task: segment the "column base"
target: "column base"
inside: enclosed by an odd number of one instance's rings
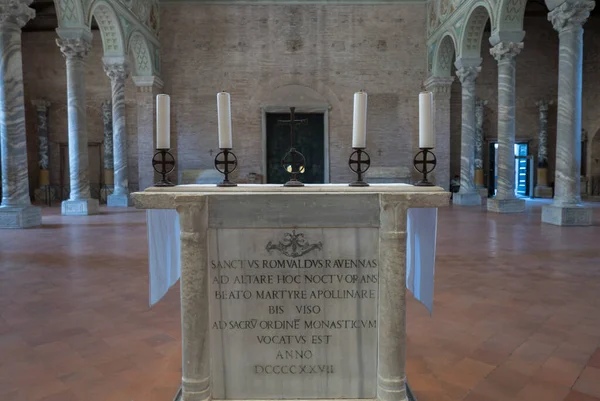
[[[487,200],[487,209],[489,212],[504,213],[519,213],[525,211],[525,200],[521,199],[503,199],[491,198]]]
[[[110,207],[126,207],[131,206],[130,198],[129,195],[112,194],[107,197],[107,206]]]
[[[570,206],[563,206],[547,205],[542,207],[542,222],[544,223],[562,226],[588,226],[592,225],[592,209],[581,206],[574,205]]]
[[[453,204],[457,205],[468,206],[480,206],[482,203],[481,195],[477,192],[472,192],[464,193],[458,192],[453,195]]]
[[[537,198],[544,198],[551,199],[553,196],[553,191],[551,187],[547,186],[536,186],[534,189],[534,197]]]
[[[0,207],[0,229],[17,229],[37,227],[41,225],[42,221],[42,215],[41,208],[33,206],[19,207],[14,207],[9,206],[5,207]]]
[[[82,199],[80,200],[69,200],[63,201],[61,205],[62,215],[69,216],[79,216],[94,215],[99,213],[99,201],[96,199]]]
[[[488,190],[486,187],[482,186],[478,186],[477,188],[477,192],[479,193],[483,200],[488,198]]]

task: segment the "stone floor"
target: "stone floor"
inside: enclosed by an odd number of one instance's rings
[[[600,401],[600,209],[595,209],[595,227],[563,228],[540,224],[540,204],[530,203],[526,214],[512,215],[489,214],[478,208],[458,208],[441,210],[434,314],[431,318],[423,306],[410,299],[408,315],[408,378],[419,401],[499,401],[508,400],[547,401]],[[170,401],[177,391],[180,378],[180,338],[178,290],[174,289],[156,307],[148,308],[147,253],[144,212],[134,211],[112,211],[89,217],[61,217],[56,209],[44,209],[43,229],[0,232],[0,401]]]

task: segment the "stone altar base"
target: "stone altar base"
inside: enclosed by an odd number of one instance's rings
[[[82,199],[80,200],[67,200],[62,202],[61,207],[62,215],[69,216],[77,216],[94,215],[99,213],[99,201],[96,199]]]
[[[501,199],[491,198],[487,200],[487,210],[491,212],[502,213],[519,213],[525,211],[525,200],[521,199]]]
[[[590,226],[592,223],[592,209],[581,206],[563,206],[547,205],[542,207],[542,222],[544,223],[562,226]]]
[[[534,189],[534,197],[537,198],[544,198],[551,199],[553,196],[553,192],[551,187],[547,186],[536,186]]]
[[[42,213],[40,207],[30,206],[25,207],[0,207],[0,229],[9,228],[28,228],[41,226],[42,220]]]
[[[453,195],[453,204],[457,205],[466,206],[481,206],[482,202],[481,196],[479,192],[463,193],[459,192]]]
[[[107,206],[110,207],[127,207],[131,205],[131,203],[128,195],[124,195],[110,194],[107,198]]]

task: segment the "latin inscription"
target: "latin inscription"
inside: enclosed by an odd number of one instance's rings
[[[225,252],[218,234],[214,236],[209,260],[211,304],[218,306],[211,308],[211,334],[221,351],[213,351],[213,359],[218,361],[218,372],[222,365],[225,376],[237,377],[242,376],[245,387],[240,386],[240,394],[245,398],[271,398],[272,390],[283,386],[289,389],[297,387],[296,392],[287,390],[284,398],[369,398],[375,387],[359,383],[367,373],[374,378],[376,369],[377,303],[379,279],[376,242],[357,250],[357,239],[352,239],[352,244],[345,244],[344,229],[331,230],[341,238],[330,238],[320,230],[313,230],[318,234],[310,236],[302,232],[287,233],[282,230],[246,230],[247,237],[236,239],[247,252]],[[223,399],[235,393],[236,384],[227,384],[227,378],[217,380],[223,384]],[[376,230],[362,229],[368,232],[367,239],[377,241]],[[218,395],[220,385],[215,386]],[[256,392],[251,391],[256,384]],[[334,390],[338,393],[326,393]]]

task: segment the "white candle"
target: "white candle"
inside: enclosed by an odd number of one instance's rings
[[[219,147],[222,149],[232,149],[232,134],[231,111],[230,94],[225,92],[217,93],[218,124]]]
[[[156,149],[170,149],[170,99],[169,95],[159,94],[156,99],[157,118],[156,143]]]
[[[353,132],[352,148],[366,148],[366,138],[367,116],[367,93],[362,91],[355,93],[354,98]]]
[[[433,93],[429,92],[421,92],[419,96],[419,148],[434,148],[435,146],[434,112]]]

